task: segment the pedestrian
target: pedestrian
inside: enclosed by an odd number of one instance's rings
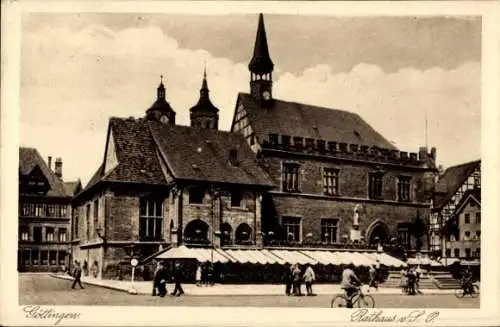
[[[158,265],[157,270],[154,277],[154,284],[157,290],[158,290],[157,295],[161,297],[164,297],[167,293],[166,283],[167,279],[167,272],[163,264],[164,263],[158,262]]]
[[[293,271],[293,294],[296,296],[300,296],[302,295],[301,290],[301,271],[299,265],[300,264],[296,264]]]
[[[203,264],[199,263],[196,270],[195,277],[196,284],[198,287],[201,286],[202,272],[202,265]]]
[[[369,269],[369,278],[370,276],[369,288],[374,288],[377,290],[378,290],[377,277],[377,271],[375,265],[371,265]]]
[[[312,265],[308,265],[304,274],[304,281],[306,285],[306,288],[307,296],[313,296],[314,294],[312,290],[312,284],[314,283],[315,279],[315,275],[314,271],[311,266]]]
[[[403,293],[407,293],[407,274],[404,268],[402,268],[400,274],[401,279],[400,280],[400,284]]]
[[[407,273],[408,287],[408,295],[415,295],[415,272],[413,268],[409,268]]]
[[[80,266],[80,263],[77,261],[75,261],[75,266],[73,274],[74,280],[72,285],[72,289],[75,289],[77,282],[81,289],[85,289],[84,288],[81,283],[82,269]]]
[[[184,292],[181,285],[182,277],[182,268],[180,264],[181,263],[176,263],[175,266],[173,274],[173,278],[175,285],[175,287],[172,293],[170,294],[173,296],[177,296],[177,297],[183,294],[184,294]]]
[[[293,281],[293,270],[292,266],[288,264],[289,265],[286,265],[284,270],[283,279],[284,282],[286,287],[285,290],[285,294],[288,296],[292,295],[291,294],[292,285]]]
[[[211,286],[215,285],[214,284],[214,268],[212,263],[210,263],[208,264],[207,275],[207,283]]]
[[[420,290],[419,284],[422,273],[422,268],[421,270],[420,266],[417,266],[416,270],[415,271],[415,289],[416,293],[421,294],[423,293]]]
[[[159,261],[156,263],[155,269],[153,275],[153,287],[152,296],[157,296],[158,294],[158,287],[159,281],[157,280],[158,276],[158,272],[161,268],[161,265]]]

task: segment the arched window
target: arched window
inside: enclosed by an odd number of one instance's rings
[[[228,245],[232,244],[232,227],[227,223],[223,223],[220,228],[221,230],[221,235],[222,245]]]
[[[250,242],[251,238],[252,231],[251,227],[247,224],[245,223],[241,223],[237,228],[235,234],[235,239],[237,244],[242,244]]]
[[[184,233],[184,241],[187,243],[204,244],[208,243],[208,232],[209,228],[208,224],[199,219],[197,219],[188,223],[185,228]]]

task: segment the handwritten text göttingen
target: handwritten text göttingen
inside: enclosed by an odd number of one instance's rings
[[[81,314],[72,312],[58,312],[53,309],[44,309],[37,305],[28,305],[23,308],[23,310],[26,314],[25,317],[29,319],[48,320],[54,320],[54,325],[58,325],[62,320],[67,319],[79,319]]]
[[[433,311],[428,313],[424,310],[415,310],[408,313],[386,313],[382,310],[372,311],[367,310],[369,309],[360,309],[351,314],[351,322],[378,322],[413,323],[417,323],[421,322],[430,323],[434,322],[439,316],[439,311]]]

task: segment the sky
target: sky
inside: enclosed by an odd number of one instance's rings
[[[238,92],[249,92],[249,74],[247,66],[253,51],[258,15],[206,15],[103,13],[24,13],[22,19],[20,104],[21,108],[20,134],[21,146],[36,147],[43,157],[63,157],[63,179],[68,181],[80,178],[85,185],[103,160],[107,125],[110,117],[142,117],[156,98],[156,89],[163,74],[169,103],[177,113],[177,124],[189,125],[189,108],[197,102],[205,63],[212,102],[220,109],[220,128],[229,131]],[[428,146],[436,146],[438,163],[446,167],[481,158],[481,120],[481,19],[472,17],[329,17],[265,14],[265,21],[270,53],[275,65],[273,94],[275,98],[306,103],[354,112],[358,114],[402,151],[415,152],[426,143],[426,116]]]

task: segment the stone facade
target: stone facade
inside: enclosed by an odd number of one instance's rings
[[[229,190],[221,191],[214,197],[210,194],[208,186],[201,204],[189,203],[189,190],[193,185],[188,185],[169,190],[166,186],[126,185],[111,185],[76,198],[73,202],[73,259],[80,261],[84,268],[84,275],[94,275],[98,278],[114,278],[120,274],[118,266],[133,256],[144,258],[166,246],[186,244],[201,245],[228,246],[235,242],[237,228],[244,223],[252,230],[245,245],[257,245],[261,244],[260,223],[260,193],[252,190],[243,190],[240,207],[231,207],[231,195]],[[140,224],[141,216],[140,211],[141,199],[159,199],[162,205],[161,226],[161,236],[151,239],[145,239]],[[186,226],[197,219],[208,225],[207,232],[196,239],[186,237]],[[227,234],[222,234],[220,226],[225,223],[232,227]],[[222,236],[229,238],[231,242],[221,243]],[[204,239],[206,243],[199,241]]]
[[[277,226],[283,227],[283,217],[293,217],[300,218],[301,229],[300,242],[304,241],[309,234],[307,241],[321,241],[321,220],[326,219],[338,220],[336,242],[353,240],[351,236],[353,230],[359,231],[359,236],[368,243],[373,241],[375,227],[385,235],[381,241],[389,243],[392,238],[400,239],[404,238],[405,247],[411,248],[416,246],[416,238],[409,229],[417,217],[425,218],[429,216],[430,200],[437,171],[426,166],[425,159],[435,157],[435,150],[428,154],[425,148],[420,149],[419,157],[405,155],[406,159],[377,156],[359,155],[352,153],[325,152],[316,150],[310,151],[303,149],[297,150],[292,146],[274,145],[267,144],[259,151],[261,158],[261,164],[275,183],[275,189],[270,192],[273,209],[265,209],[265,212],[275,212],[275,216],[267,214],[263,215],[265,234]],[[283,189],[284,167],[288,164],[298,165],[298,189],[292,192]],[[338,172],[336,195],[324,195],[324,171],[332,168]],[[369,195],[369,173],[382,173],[382,184],[380,196],[373,200]],[[409,199],[404,201],[398,199],[398,183],[400,176],[409,179]],[[359,213],[359,226],[353,226],[353,219],[355,210]],[[423,235],[424,242],[422,249],[428,249],[427,235]]]

